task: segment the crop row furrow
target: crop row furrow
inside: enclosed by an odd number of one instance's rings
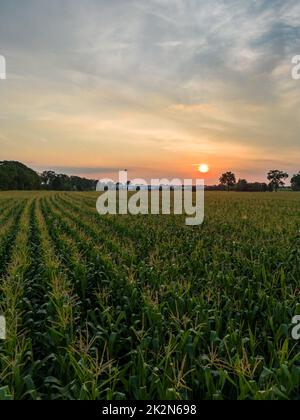
[[[89,236],[95,245],[104,244],[105,248],[113,255],[116,255],[118,259],[121,259],[117,263],[125,265],[130,266],[136,262],[136,258],[134,254],[130,253],[127,246],[125,250],[125,245],[119,243],[115,241],[118,239],[112,236],[111,232],[103,232],[102,221],[99,217],[97,224],[93,223],[94,221],[91,217],[87,216],[81,211],[76,207],[64,200],[60,197],[55,203],[56,208],[64,213],[67,218],[72,222],[76,228],[85,232],[85,234]]]
[[[30,397],[34,398],[38,396],[31,380],[30,370],[34,367],[31,365],[30,336],[30,332],[26,331],[24,327],[24,295],[26,288],[26,283],[27,273],[31,262],[27,246],[29,241],[29,223],[28,223],[31,201],[27,201],[25,205],[23,201],[21,207],[17,212],[15,229],[14,246],[11,245],[12,252],[10,257],[5,276],[1,279],[0,307],[6,319],[6,339],[0,345],[0,384],[6,391],[7,398],[21,399]],[[25,367],[29,365],[29,370]]]
[[[20,224],[21,215],[24,210],[27,201],[22,201],[20,204],[11,210],[5,219],[4,225],[2,225],[2,229],[0,249],[0,277],[4,275],[6,271],[13,249],[16,237],[17,237]]]
[[[146,232],[141,223],[141,218],[137,215],[134,219],[127,215],[117,216],[99,216],[96,210],[96,199],[89,205],[84,200],[81,204],[82,211],[92,217],[97,224],[99,220],[107,226],[108,231],[114,231],[125,243],[130,240],[133,244],[133,245],[137,259],[146,259],[150,252],[154,249],[157,242],[156,230],[157,226],[155,225],[152,229],[149,225]],[[75,203],[76,199],[68,195]]]

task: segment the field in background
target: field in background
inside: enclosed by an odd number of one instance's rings
[[[260,194],[206,193],[206,211],[204,225],[196,227],[186,227],[182,216],[99,216],[95,209],[97,193],[0,192],[0,312],[5,314],[7,325],[7,339],[0,342],[0,399],[188,399],[271,399],[299,398],[300,368],[300,343],[291,339],[291,321],[293,316],[300,313],[300,193]]]

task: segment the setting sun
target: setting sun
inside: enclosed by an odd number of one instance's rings
[[[199,165],[199,169],[198,167],[199,172],[204,173],[208,173],[209,171],[209,166],[206,164],[203,164]]]

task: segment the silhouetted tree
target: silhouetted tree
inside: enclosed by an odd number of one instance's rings
[[[291,181],[291,184],[293,191],[300,191],[300,170],[297,175],[296,173],[292,178]]]
[[[54,171],[45,171],[40,175],[42,186],[43,188],[51,190],[53,187],[53,182],[55,179],[57,175],[56,174]]]
[[[97,185],[97,181],[96,180],[83,178],[76,176],[72,176],[70,177],[71,189],[74,191],[91,191],[95,190]]]
[[[236,190],[240,192],[248,191],[248,183],[246,179],[239,179],[236,185]]]
[[[36,190],[40,189],[41,185],[40,178],[36,172],[19,162],[11,161],[2,161],[0,164],[0,190]]]
[[[236,182],[236,177],[234,173],[230,172],[223,173],[219,180],[221,184],[222,185],[227,186],[227,190],[229,191],[231,186],[232,187],[235,186]]]
[[[53,171],[45,171],[40,176],[41,180],[42,188],[50,190],[71,191],[92,191],[96,189],[97,181],[95,180],[83,178],[76,176],[70,176],[63,174],[57,174]]]
[[[247,187],[247,191],[252,192],[265,192],[269,190],[268,185],[265,183],[253,182],[255,183],[248,183]]]
[[[268,174],[267,178],[270,182],[269,181],[269,186],[271,190],[277,192],[279,188],[284,186],[285,184],[284,180],[288,178],[289,176],[287,173],[279,170],[270,170]]]
[[[208,191],[225,191],[226,189],[227,188],[223,185],[219,185],[221,184],[217,185],[205,185],[205,190]]]

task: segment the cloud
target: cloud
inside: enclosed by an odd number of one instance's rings
[[[185,1],[177,0],[84,0],[28,0],[24,2],[12,0],[1,4],[0,27],[1,52],[7,58],[8,80],[0,85],[1,127],[6,140],[3,155],[28,159],[30,152],[36,155],[34,159],[46,163],[45,152],[51,162],[57,159],[62,167],[88,164],[95,170],[99,154],[114,169],[115,154],[123,153],[125,166],[135,166],[134,161],[142,161],[144,166],[157,170],[156,165],[171,165],[164,153],[167,142],[169,151],[173,148],[178,160],[187,149],[196,153],[206,148],[219,160],[230,150],[250,150],[258,156],[265,153],[276,162],[283,148],[286,161],[297,167],[295,151],[298,147],[300,87],[290,76],[291,55],[300,54],[300,5],[298,0],[260,0],[249,2],[238,0],[189,0]],[[154,157],[160,149],[165,160],[157,162]]]

